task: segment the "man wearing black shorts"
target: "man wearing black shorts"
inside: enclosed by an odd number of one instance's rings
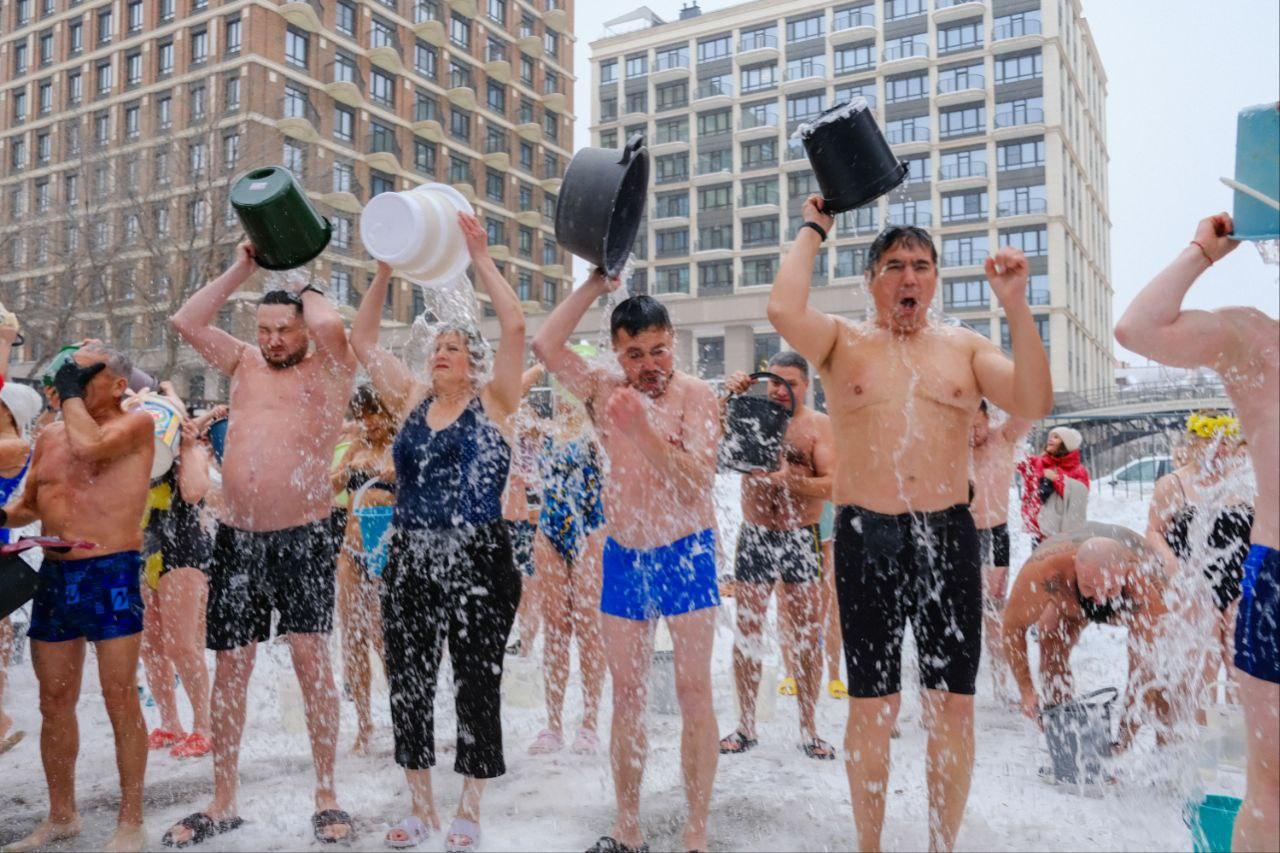
[[[218,653],[213,698],[214,797],[209,806],[176,824],[162,839],[167,846],[188,846],[242,825],[237,800],[239,748],[245,722],[247,690],[258,643],[270,639],[272,612],[278,612],[277,633],[286,635],[304,701],[316,779],[312,825],[316,838],[327,843],[349,839],[353,819],[338,806],[334,777],[339,710],[328,645],[335,603],[336,549],[329,520],[332,497],[330,466],[353,384],[356,363],[338,314],[327,298],[311,284],[297,293],[275,290],[264,295],[257,308],[257,347],[244,344],[213,324],[222,305],[258,269],[249,243],[238,246],[235,261],[226,272],[192,296],[170,322],[205,359],[231,378],[229,421],[222,467],[224,507],[209,566],[207,645]]]
[[[1021,252],[1006,246],[986,261],[987,278],[1007,317],[1014,356],[1011,361],[988,339],[962,327],[931,322],[927,313],[937,287],[937,251],[927,231],[894,225],[880,234],[869,249],[865,275],[874,310],[872,319],[856,324],[808,306],[815,257],[834,222],[814,195],[803,206],[803,223],[773,285],[767,315],[786,341],[817,365],[826,392],[837,451],[832,500],[839,506],[835,534],[836,586],[849,679],[850,704],[845,754],[859,849],[879,849],[888,787],[890,737],[900,698],[901,643],[909,619],[916,639],[928,740],[927,783],[931,850],[952,850],[964,814],[973,764],[973,696],[981,649],[982,587],[977,531],[969,509],[969,435],[973,416],[984,396],[1006,411],[1029,419],[1047,416],[1053,401],[1048,361],[1026,301],[1027,263]]]
[[[793,667],[800,715],[801,749],[811,758],[828,761],[836,756],[834,747],[816,735],[815,707],[822,676],[821,634],[823,625],[821,539],[818,522],[830,493],[834,453],[829,417],[804,405],[809,386],[809,362],[793,351],[777,353],[767,369],[781,380],[768,379],[769,399],[790,408],[793,394],[796,404],[785,434],[778,471],[750,473],[742,481],[743,524],[739,534],[735,564],[735,604],[737,623],[733,660],[739,710],[738,728],[720,741],[721,754],[739,754],[756,746],[755,705],[761,678],[762,631],[770,594],[778,587],[779,635]],[[731,375],[725,389],[731,394],[744,393],[753,381],[744,373]]]

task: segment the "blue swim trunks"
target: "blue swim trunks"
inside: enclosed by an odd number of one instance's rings
[[[32,639],[47,642],[59,642],[82,638],[94,643],[139,633],[143,628],[143,603],[140,591],[142,561],[138,551],[127,551],[94,558],[64,561],[45,559],[40,570],[41,586],[34,599],[28,636]]]
[[[719,605],[714,532],[708,529],[664,546],[645,550],[628,549],[609,538],[604,546],[601,611],[606,614],[633,620],[645,620],[675,616]]]
[[[1235,664],[1237,668],[1257,678],[1280,685],[1280,551],[1266,546],[1253,544],[1244,563],[1240,599],[1235,631]]]

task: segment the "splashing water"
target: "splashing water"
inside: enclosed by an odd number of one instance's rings
[[[420,381],[430,381],[430,362],[440,328],[447,326],[459,326],[476,331],[482,352],[484,369],[475,379],[477,386],[485,384],[491,377],[493,351],[488,342],[480,335],[474,293],[465,274],[456,283],[444,288],[422,286],[424,309],[412,322],[408,338],[404,347],[404,361],[413,376]]]

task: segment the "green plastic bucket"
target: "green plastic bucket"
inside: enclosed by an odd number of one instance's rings
[[[1221,795],[1208,795],[1198,803],[1188,802],[1185,809],[1184,818],[1191,832],[1193,849],[1196,853],[1230,853],[1231,849],[1234,822],[1242,802],[1239,798]]]
[[[280,166],[268,166],[251,170],[237,179],[231,190],[230,201],[253,247],[257,264],[267,270],[287,270],[307,264],[321,254],[328,244],[332,233],[332,227],[328,220],[317,212],[292,173]]]

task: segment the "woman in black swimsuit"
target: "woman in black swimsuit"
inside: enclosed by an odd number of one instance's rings
[[[338,556],[337,610],[340,621],[345,685],[356,707],[357,731],[353,752],[367,755],[373,733],[370,698],[371,682],[370,647],[383,657],[382,627],[379,579],[368,572],[361,555],[363,550],[358,518],[352,510],[347,519],[343,544]],[[390,450],[395,433],[394,420],[375,391],[370,386],[359,386],[349,403],[349,414],[356,424],[356,433],[334,472],[335,489],[345,489],[353,502],[356,492],[372,480],[382,481],[390,478],[392,469]],[[383,502],[390,498],[388,490],[375,485],[369,491],[377,491],[379,500],[364,500],[362,504]]]
[[[1211,646],[1205,650],[1204,680],[1206,690],[1218,680],[1220,666],[1231,676],[1232,642],[1236,608],[1253,519],[1254,480],[1247,472],[1243,445],[1235,419],[1219,412],[1197,412],[1188,418],[1186,463],[1157,482],[1149,511],[1148,541],[1154,546],[1167,549],[1181,571],[1192,577],[1202,578],[1207,601],[1213,602]]]

